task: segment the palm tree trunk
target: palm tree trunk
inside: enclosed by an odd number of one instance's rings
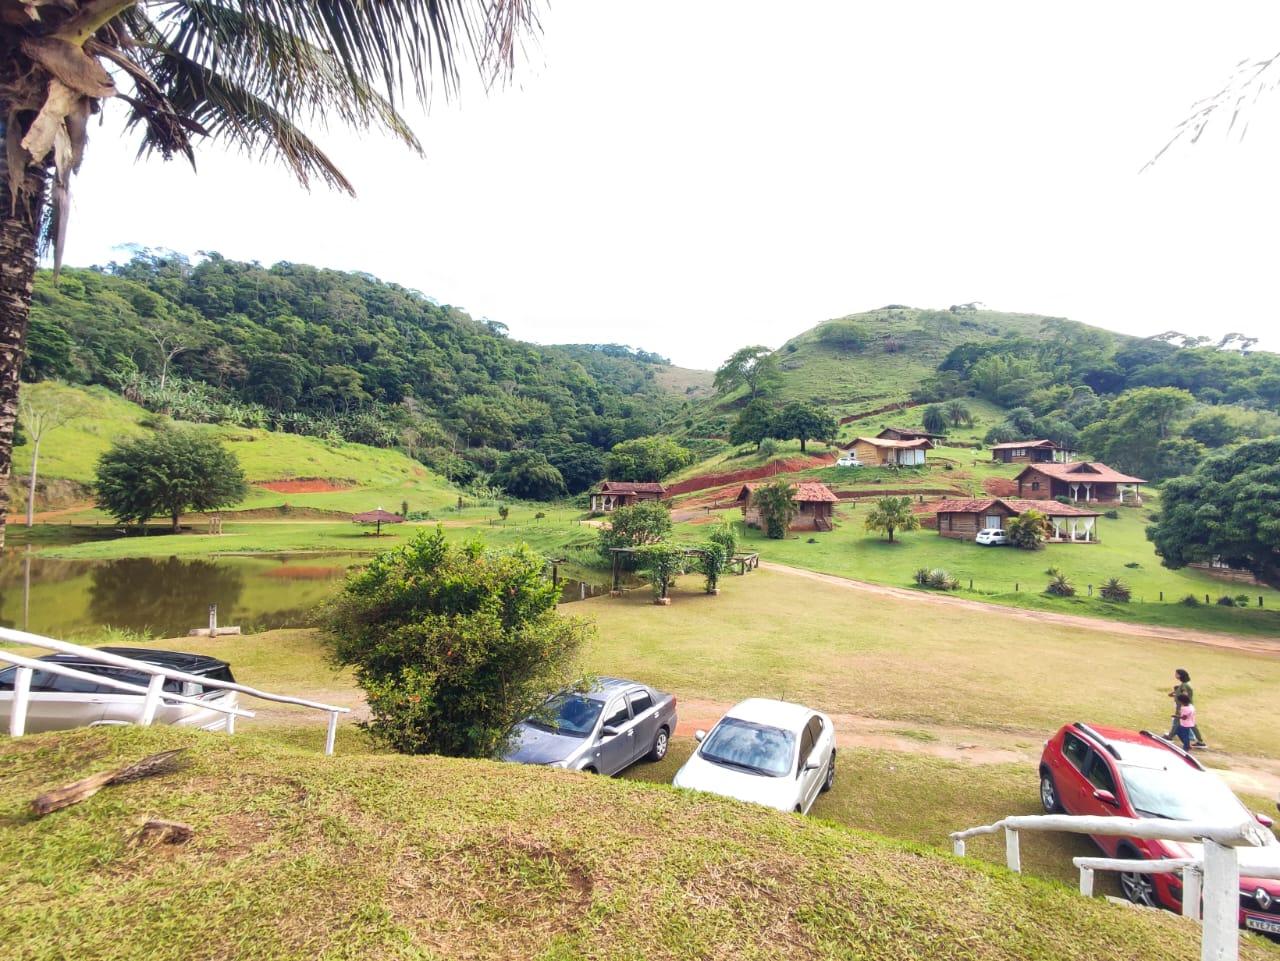
[[[28,325],[35,272],[39,218],[43,203],[46,175],[44,167],[27,163],[24,169],[13,171],[0,164],[0,548],[4,545],[5,521],[10,503],[9,483],[11,476],[13,438],[19,398],[19,381],[24,355],[24,343]],[[0,158],[5,155],[4,138],[21,136],[20,130],[0,130]],[[11,181],[14,176],[22,178],[16,202],[11,201]],[[0,100],[0,124],[8,114],[8,105]]]

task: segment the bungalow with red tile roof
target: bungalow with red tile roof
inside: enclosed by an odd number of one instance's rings
[[[1095,526],[1100,512],[1054,501],[997,497],[989,498],[943,500],[932,507],[936,515],[938,533],[945,537],[972,540],[979,530],[1005,527],[1009,518],[1019,516],[1029,510],[1037,510],[1047,516],[1053,528],[1052,542],[1087,543],[1097,541]]]
[[[609,513],[618,508],[632,505],[646,501],[658,501],[663,499],[668,491],[662,483],[644,482],[616,482],[605,480],[591,494],[591,513],[596,514]]]
[[[838,499],[826,484],[815,482],[799,482],[791,484],[798,510],[788,529],[795,531],[809,530],[828,531],[833,530],[833,511]],[[752,502],[754,492],[761,484],[749,483],[742,486],[735,501],[741,507],[746,525],[757,528],[764,527],[758,509]]]
[[[1075,450],[1046,439],[1035,439],[994,444],[990,447],[993,461],[1004,463],[1028,462],[1033,463],[1070,463],[1074,458]]]
[[[1144,479],[1124,474],[1098,462],[1081,462],[1075,463],[1031,464],[1017,475],[1018,497],[1049,500],[1064,496],[1074,502],[1097,503],[1112,503],[1141,505],[1139,486],[1146,483]]]

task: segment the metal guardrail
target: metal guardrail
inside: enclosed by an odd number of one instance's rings
[[[1081,893],[1092,894],[1093,870],[1110,870],[1151,874],[1182,872],[1184,879],[1183,914],[1201,919],[1201,961],[1238,961],[1241,860],[1241,851],[1245,852],[1243,868],[1253,878],[1280,879],[1280,868],[1250,864],[1247,851],[1277,843],[1274,836],[1254,820],[1231,825],[1162,819],[1063,815],[1011,816],[991,824],[951,833],[953,852],[963,857],[967,838],[1004,832],[1006,845],[1006,863],[1010,870],[1021,872],[1020,831],[1038,831],[1083,834],[1093,836],[1118,836],[1203,844],[1203,858],[1154,860],[1087,858],[1072,859],[1081,872]]]
[[[23,736],[28,706],[32,697],[39,698],[39,693],[31,694],[30,687],[32,673],[37,670],[74,677],[144,696],[137,723],[145,727],[152,723],[161,700],[192,704],[227,714],[227,734],[234,734],[234,720],[237,716],[254,717],[253,712],[162,691],[164,680],[171,679],[199,684],[203,687],[229,690],[270,702],[294,705],[328,713],[328,718],[324,754],[333,755],[338,715],[351,712],[348,708],[267,692],[242,684],[184,672],[92,648],[21,631],[0,628],[0,640],[79,656],[90,662],[123,668],[149,675],[151,680],[146,687],[79,671],[55,662],[35,660],[0,649],[0,659],[17,665],[13,705],[10,718],[10,736]]]

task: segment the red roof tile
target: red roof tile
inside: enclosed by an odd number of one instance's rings
[[[1055,516],[1062,517],[1100,516],[1100,512],[1052,500],[1040,500],[992,497],[981,499],[954,499],[941,501],[932,506],[935,513],[980,513],[989,509],[997,503],[1001,504],[1013,514],[1018,515],[1033,509],[1051,517]]]
[[[865,442],[874,446],[890,448],[917,448],[932,449],[933,445],[927,438],[921,438],[916,440],[906,441],[876,437],[857,437],[854,442]],[[850,443],[849,447],[854,446]]]
[[[600,484],[599,493],[619,493],[623,494],[634,493],[656,493],[661,495],[666,493],[666,487],[660,483],[648,482],[616,482],[605,480]]]
[[[795,492],[794,499],[798,502],[838,502],[838,498],[825,484],[814,482],[806,482],[793,485]]]
[[[1128,483],[1145,484],[1147,480],[1123,474],[1099,462],[1078,462],[1065,464],[1053,463],[1044,463],[1028,466],[1017,476],[1020,477],[1029,471],[1038,471],[1053,478],[1064,481],[1115,483]]]

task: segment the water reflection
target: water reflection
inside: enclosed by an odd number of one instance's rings
[[[73,636],[94,632],[106,626],[148,632],[160,636],[176,636],[207,624],[209,604],[217,604],[220,624],[259,629],[312,624],[316,606],[333,593],[348,565],[360,559],[352,556],[177,558],[132,558],[102,561],[69,561],[45,558],[27,551],[11,551],[0,558],[0,625],[56,636]]]

